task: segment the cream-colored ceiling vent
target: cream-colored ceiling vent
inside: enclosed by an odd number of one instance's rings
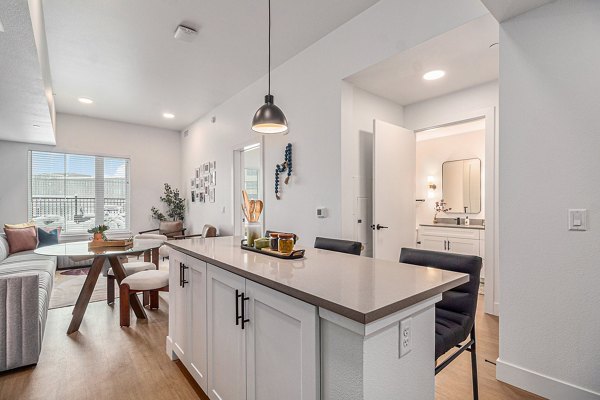
[[[194,29],[183,25],[179,25],[176,29],[174,35],[175,39],[189,42],[193,41],[196,36],[198,32]]]

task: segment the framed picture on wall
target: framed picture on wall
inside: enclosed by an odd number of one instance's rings
[[[215,201],[215,189],[214,187],[209,189],[209,201],[210,203],[214,203]]]
[[[201,168],[196,168],[195,173],[195,177],[198,178],[200,177]]]
[[[195,201],[195,192],[193,189],[191,192],[191,202],[194,203]]]
[[[216,168],[216,161],[211,161],[209,167],[210,167],[210,171],[214,171]]]
[[[210,168],[209,163],[204,163],[203,168],[203,172],[204,174],[208,174],[210,172]]]
[[[210,185],[215,186],[216,184],[216,170],[212,170],[210,174]]]
[[[195,178],[191,178],[191,187],[194,188],[195,186]]]

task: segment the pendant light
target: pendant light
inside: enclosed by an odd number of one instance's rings
[[[252,130],[259,133],[266,134],[286,134],[288,131],[287,120],[281,109],[274,104],[274,99],[270,92],[271,83],[271,79],[270,75],[271,71],[271,0],[269,0],[268,3],[268,65],[268,93],[265,97],[265,104],[258,109],[252,121]]]

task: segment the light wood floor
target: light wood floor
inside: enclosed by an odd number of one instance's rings
[[[174,399],[207,399],[178,362],[171,362],[165,352],[165,339],[168,323],[168,304],[161,299],[160,310],[147,312],[149,319],[138,323],[132,315],[132,328],[119,328],[118,307],[108,307],[105,302],[90,303],[79,333],[69,336],[65,333],[71,317],[72,307],[50,310],[47,324],[42,353],[38,365],[0,374],[0,400],[65,399],[69,400]],[[478,342],[480,399],[540,399],[532,395],[495,380],[495,366],[484,361],[484,359],[495,360],[498,354],[498,319],[480,312],[477,319]],[[463,400],[472,398],[469,353],[464,353],[436,377],[436,400]]]

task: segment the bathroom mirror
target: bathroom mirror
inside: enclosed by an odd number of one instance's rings
[[[448,213],[475,214],[481,212],[481,160],[477,158],[472,159],[455,160],[442,163],[442,194],[447,206],[452,209]]]

